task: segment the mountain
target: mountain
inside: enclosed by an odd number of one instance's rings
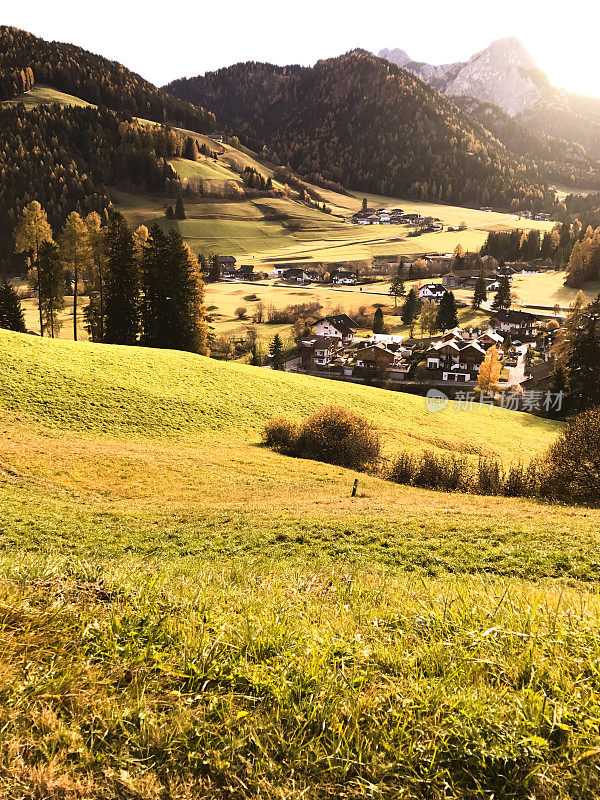
[[[435,66],[411,60],[404,50],[381,50],[380,56],[414,73],[446,95],[469,95],[497,105],[513,117],[541,104],[557,108],[568,109],[568,101],[566,93],[550,86],[548,79],[535,63],[527,51],[518,39],[510,37],[498,40],[465,62]]]
[[[545,135],[575,143],[584,147],[591,158],[600,158],[600,100],[568,92],[553,86],[518,39],[510,37],[496,41],[467,61],[436,66],[412,60],[404,50],[380,50],[380,56],[416,75],[447,96],[471,96],[486,103],[492,103],[527,127]]]
[[[248,62],[189,79],[185,78],[172,82],[165,89],[187,101],[207,107],[254,150],[263,150],[266,156],[314,180],[331,180],[361,191],[467,205],[478,204],[503,207],[553,204],[550,194],[542,189],[540,176],[509,153],[499,141],[431,87],[403,69],[360,49],[339,57],[320,61],[313,67],[285,66]]]
[[[25,31],[4,25],[0,29],[0,101],[13,98],[30,89],[33,82],[45,84],[78,97],[91,103],[158,122],[169,122],[201,133],[214,129],[214,117],[205,111],[168,94],[118,63],[70,44],[46,41]]]

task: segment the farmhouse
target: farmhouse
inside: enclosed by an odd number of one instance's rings
[[[515,310],[504,310],[495,312],[490,321],[490,328],[494,331],[518,336],[520,338],[534,338],[536,333],[537,319],[533,314],[526,312]]]
[[[372,344],[358,349],[355,354],[357,367],[362,367],[365,371],[376,372],[383,372],[395,362],[396,358],[395,354],[383,344]]]
[[[441,341],[432,345],[426,353],[427,363],[427,369],[439,371],[441,380],[452,382],[469,382],[476,381],[481,365],[485,359],[486,350],[476,342],[463,341],[457,338],[450,341]]]
[[[440,283],[436,284],[430,283],[432,284],[426,284],[419,289],[419,298],[422,300],[433,300],[434,302],[439,303],[446,292],[446,288]]]
[[[317,367],[328,367],[337,356],[342,347],[342,341],[340,337],[316,336],[302,342],[302,350],[301,361],[303,369],[309,369]]]
[[[338,269],[333,275],[332,279],[332,283],[338,285],[355,285],[357,281],[357,274],[351,271],[343,269]]]
[[[316,323],[316,336],[323,336],[340,338],[345,346],[354,340],[356,330],[359,328],[358,324],[345,314],[340,314],[323,318]]]

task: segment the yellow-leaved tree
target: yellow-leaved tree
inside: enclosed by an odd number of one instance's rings
[[[499,351],[496,346],[492,346],[488,350],[479,372],[478,381],[479,387],[483,390],[488,390],[494,387],[498,382],[501,372],[502,367],[499,356]]]
[[[45,243],[53,242],[52,230],[48,222],[46,212],[38,201],[32,201],[23,209],[15,231],[15,252],[20,253],[30,253],[33,260],[36,288],[38,295],[38,302],[40,325],[40,335],[44,336],[43,305],[43,298],[40,290],[39,259],[40,247]]]
[[[64,267],[70,274],[73,285],[73,339],[77,341],[79,277],[82,272],[87,274],[92,259],[92,255],[87,227],[80,215],[76,212],[72,212],[68,216],[59,238],[60,254]]]

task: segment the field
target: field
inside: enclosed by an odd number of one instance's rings
[[[40,84],[36,84],[30,92],[8,101],[4,101],[6,105],[15,105],[22,102],[27,110],[42,105],[57,103],[62,106],[72,106],[85,107],[91,104],[79,98],[44,85]]]
[[[498,455],[503,459],[542,452],[560,427],[530,416],[498,409],[428,413],[421,398],[167,352],[54,341],[0,332],[1,407],[0,494],[3,549],[0,558],[0,717],[0,788],[6,798],[148,798],[166,797],[373,798],[596,797],[600,710],[597,701],[600,602],[594,587],[599,577],[599,511],[528,501],[427,492],[360,475],[358,497],[349,497],[355,473],[327,465],[282,457],[260,446],[260,427],[276,411],[299,418],[326,402],[343,403],[374,420],[385,437],[387,453],[406,447]]]

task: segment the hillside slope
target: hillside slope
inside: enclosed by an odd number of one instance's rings
[[[366,414],[382,428],[390,444],[535,453],[558,428],[525,415],[497,411],[425,413],[422,398],[223,363],[178,353],[44,340],[0,332],[0,691],[3,697],[0,748],[0,793],[7,797],[69,798],[73,800],[234,798],[302,796],[310,800],[376,795],[383,800],[419,800],[431,792],[471,800],[485,796],[553,796],[583,800],[582,785],[596,792],[598,705],[588,702],[598,682],[598,598],[586,587],[599,580],[600,512],[528,501],[417,490],[323,464],[280,456],[258,445],[260,425],[273,413],[304,414],[326,401],[344,402]],[[350,497],[355,476],[360,479],[357,497]]]
[[[165,88],[186,100],[205,105],[256,151],[266,147],[274,162],[287,163],[306,176],[323,177],[355,189],[402,197],[509,207],[514,199],[521,204],[553,203],[541,188],[539,175],[509,154],[487,131],[474,127],[468,117],[432,88],[404,70],[363,51],[353,51],[337,58],[324,60],[309,68],[253,63],[240,64],[199,77],[175,81]]]

